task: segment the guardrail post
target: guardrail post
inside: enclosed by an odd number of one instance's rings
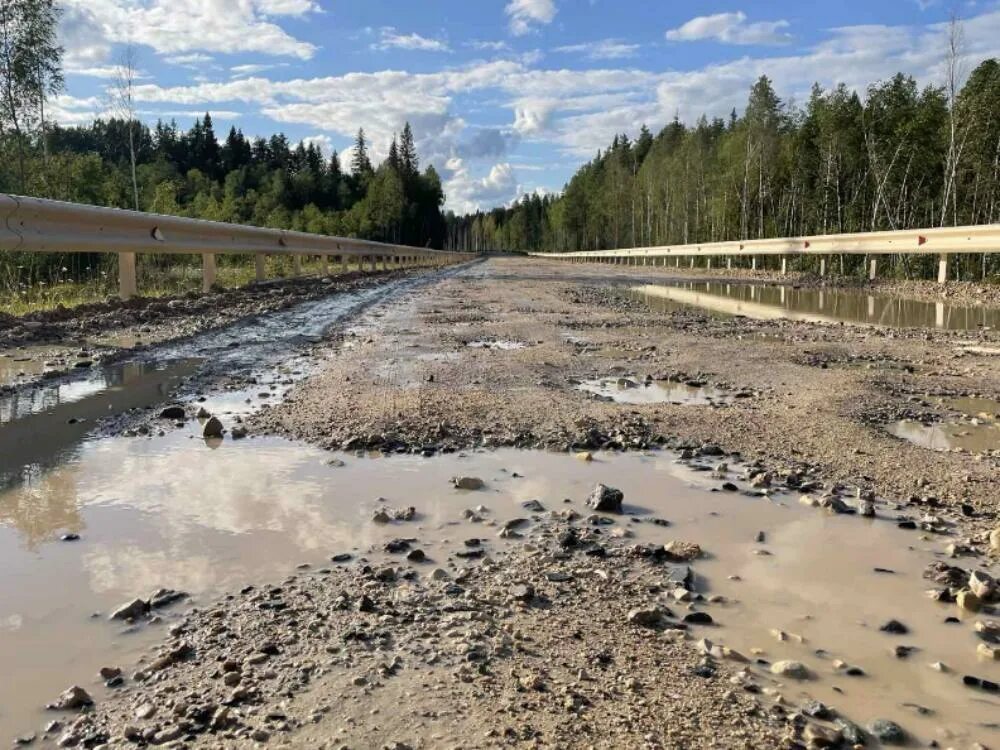
[[[694,269],[695,265],[695,258],[692,256],[690,259],[690,265],[689,263],[690,269]]]
[[[202,253],[203,267],[203,276],[202,291],[206,293],[210,291],[216,280],[216,271],[217,271],[215,254],[211,253]]]
[[[297,255],[293,255],[293,276],[300,276],[302,271],[302,260],[300,255],[296,254]]]
[[[869,281],[874,281],[876,277],[877,264],[877,260],[873,258],[870,262]]]
[[[341,262],[341,270],[344,274],[348,273],[348,257],[345,253],[340,256]]]
[[[706,261],[706,270],[711,270],[712,266],[712,258],[707,256]]]
[[[821,257],[820,262],[820,268],[819,275],[824,278],[826,274],[826,259]]]
[[[732,258],[728,256],[727,261],[727,270],[732,270]]]
[[[751,261],[751,270],[756,271],[757,269],[757,258],[756,256],[752,256]]]
[[[265,280],[266,274],[266,254],[258,253],[254,255],[255,265],[255,275],[257,283]]]
[[[119,286],[119,295],[122,300],[127,300],[137,295],[136,257],[136,253],[132,252],[123,252],[118,254]]]
[[[781,275],[784,275],[783,276],[787,274],[787,260],[786,258],[782,258],[781,265]]]
[[[938,271],[937,280],[939,284],[943,284],[947,282],[948,272],[948,254],[942,254],[939,256],[938,267]]]
[[[322,257],[323,273],[324,276],[328,276],[330,271],[329,264],[329,255],[323,253]]]

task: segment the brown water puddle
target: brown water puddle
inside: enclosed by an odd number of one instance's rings
[[[630,292],[635,298],[656,309],[669,312],[680,306],[694,306],[717,313],[769,320],[782,318],[809,322],[866,324],[894,327],[921,327],[954,330],[971,330],[1000,327],[1000,309],[958,306],[943,302],[930,302],[835,289],[796,288],[784,286],[745,284],[718,282],[680,282],[672,285],[644,285],[631,287]]]
[[[901,420],[887,425],[886,429],[892,434],[927,449],[941,451],[961,451],[973,453],[986,453],[1000,450],[1000,402],[991,399],[976,397],[937,400],[941,408],[953,413],[952,417],[940,422],[922,422],[914,420]]]
[[[695,386],[684,383],[665,381],[640,381],[625,377],[586,380],[577,386],[578,389],[594,394],[603,399],[624,404],[650,404],[667,403],[681,405],[714,405],[731,403],[733,399],[731,394],[721,389],[709,386]]]
[[[805,662],[819,678],[780,689],[789,701],[806,692],[862,724],[878,717],[894,719],[920,738],[1000,741],[997,731],[981,725],[997,718],[1000,699],[961,687],[964,671],[998,681],[1000,665],[977,662],[971,625],[944,625],[953,609],[924,598],[921,571],[940,547],[884,521],[831,515],[799,505],[796,496],[771,500],[712,491],[721,481],[676,460],[674,454],[598,455],[589,463],[567,455],[508,450],[433,458],[336,456],[273,438],[205,445],[193,423],[183,430],[150,439],[105,439],[84,443],[72,459],[0,494],[0,658],[5,673],[0,685],[0,737],[40,726],[47,718],[40,707],[70,684],[80,683],[102,697],[95,670],[106,664],[130,665],[138,652],[162,635],[161,625],[130,633],[101,616],[118,604],[162,586],[192,592],[196,603],[249,583],[279,579],[301,563],[321,564],[337,552],[365,552],[399,536],[414,537],[438,565],[471,535],[488,539],[487,547],[521,543],[495,537],[496,527],[466,520],[462,511],[482,505],[487,523],[531,514],[521,503],[538,499],[547,509],[583,508],[583,500],[598,481],[623,489],[628,513],[670,520],[669,528],[617,518],[623,532],[648,543],[684,538],[701,544],[708,556],[694,564],[699,590],[726,598],[709,609],[719,625],[695,632],[746,653],[761,647],[769,660],[792,658]],[[371,514],[384,506],[417,508],[415,521],[376,525]],[[473,492],[452,489],[449,479],[457,475],[482,477],[486,489]],[[891,617],[906,621],[912,635],[896,639],[877,631]],[[848,678],[831,668],[834,657],[863,668],[868,677]],[[891,647],[903,642],[921,649],[904,661],[893,656]],[[774,627],[805,637],[805,643],[774,640],[769,634]],[[63,529],[76,529],[82,538],[74,543],[53,541]],[[915,716],[903,703],[925,705],[935,713]],[[938,660],[956,671],[940,674],[927,666]],[[893,574],[875,574],[874,567],[893,569]],[[754,541],[762,530],[767,542]]]

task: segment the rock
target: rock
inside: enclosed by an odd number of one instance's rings
[[[513,599],[521,601],[529,601],[534,598],[535,594],[534,588],[529,584],[514,584],[510,590],[510,595]]]
[[[209,419],[212,415],[204,406],[200,406],[195,416],[199,419]]]
[[[959,608],[972,612],[978,612],[982,607],[982,602],[980,598],[970,590],[964,589],[959,591],[956,597],[956,602]]]
[[[866,744],[866,739],[865,732],[857,725],[845,719],[837,719],[835,725],[840,731],[844,740],[851,745],[860,745],[862,746]]]
[[[102,679],[109,680],[119,676],[122,674],[122,670],[117,667],[105,666],[100,669],[99,673]]]
[[[586,501],[587,506],[599,512],[621,513],[624,496],[620,490],[598,483]]]
[[[407,555],[407,560],[411,562],[421,563],[426,561],[427,557],[425,552],[421,549],[412,549]]]
[[[485,484],[482,479],[474,477],[456,477],[451,480],[455,488],[463,490],[476,491],[484,488]]]
[[[987,574],[980,571],[973,571],[969,578],[969,589],[981,600],[989,600],[994,594],[996,585],[994,579]]]
[[[186,417],[185,411],[183,407],[179,405],[173,405],[165,408],[161,411],[159,416],[161,419],[178,420],[184,420]]]
[[[71,531],[60,536],[60,540],[66,542],[72,542],[80,540],[80,535]]]
[[[904,624],[897,620],[893,619],[887,622],[880,627],[880,631],[891,634],[900,635],[909,633],[908,627]]]
[[[807,702],[802,708],[803,713],[813,718],[826,721],[832,720],[834,714],[832,710],[820,701],[813,700]]]
[[[230,432],[231,438],[235,440],[239,440],[243,439],[247,437],[248,431],[246,427],[237,425],[233,427]]]
[[[773,674],[799,680],[805,680],[811,678],[811,673],[805,665],[799,662],[791,660],[782,660],[772,664],[770,670]]]
[[[1000,661],[1000,648],[991,646],[982,642],[977,645],[977,655],[985,659],[993,661]]]
[[[375,511],[372,518],[373,522],[380,524],[386,524],[390,523],[392,519],[388,512],[384,509],[380,509]]]
[[[60,695],[57,701],[46,707],[52,710],[78,710],[85,707],[93,705],[93,700],[86,690],[78,686],[71,686]]]
[[[627,614],[627,619],[630,624],[636,625],[647,628],[654,628],[659,626],[664,616],[662,610],[658,607],[653,606],[642,608],[634,608]]]
[[[1000,526],[990,533],[989,538],[990,545],[992,549],[1000,551]]]
[[[710,625],[714,623],[713,617],[705,612],[690,612],[683,617],[683,622],[688,624],[705,625]]]
[[[410,541],[405,539],[395,539],[385,543],[385,550],[391,554],[399,554],[408,551],[411,546]]]
[[[148,602],[138,598],[130,602],[121,606],[112,612],[109,619],[116,620],[134,620],[148,613],[150,608]]]
[[[218,418],[213,416],[207,420],[203,428],[203,437],[207,439],[218,438],[222,438],[224,434],[224,427],[222,422]]]
[[[135,712],[135,718],[142,720],[148,720],[155,716],[157,712],[157,707],[155,704],[146,702],[138,707]]]
[[[1000,622],[992,621],[976,621],[973,627],[975,632],[982,638],[987,641],[994,643],[1000,643]]]
[[[689,562],[701,556],[702,552],[700,545],[690,542],[675,540],[664,545],[664,550],[668,559],[674,562]]]
[[[884,719],[876,719],[869,727],[870,733],[877,739],[884,744],[896,745],[903,744],[906,740],[906,734],[902,728],[894,722]]]
[[[539,500],[533,499],[522,503],[522,507],[527,510],[531,512],[541,513],[545,512],[545,508]]]
[[[803,737],[808,743],[810,747],[821,748],[831,748],[840,746],[843,739],[842,731],[810,723],[806,727],[803,733]]]

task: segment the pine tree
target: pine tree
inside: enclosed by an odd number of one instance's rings
[[[399,154],[401,161],[403,174],[406,179],[411,180],[418,176],[419,168],[419,161],[416,150],[413,134],[409,122],[406,122],[401,135]]]
[[[354,151],[351,164],[353,176],[362,184],[366,184],[374,174],[374,171],[370,160],[366,138],[362,127],[358,132],[355,142]]]

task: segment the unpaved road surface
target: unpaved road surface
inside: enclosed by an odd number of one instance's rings
[[[930,498],[956,510],[964,502],[976,510],[965,522],[980,531],[995,527],[1000,493],[997,483],[998,457],[929,451],[889,435],[881,426],[905,416],[933,416],[930,395],[1000,397],[1000,357],[963,353],[971,333],[757,320],[712,316],[691,308],[659,314],[608,286],[608,281],[650,280],[649,271],[504,259],[490,261],[434,286],[409,305],[394,310],[341,345],[323,373],[307,381],[280,407],[266,411],[257,421],[258,429],[304,439],[332,448],[396,450],[451,450],[476,446],[544,447],[557,449],[642,448],[657,444],[698,446],[708,441],[779,471],[802,470],[831,484],[845,483],[903,502]],[[740,396],[724,407],[660,404],[642,405],[599,402],[576,388],[581,381],[626,375],[636,380],[696,380]],[[974,334],[984,346],[1000,340],[996,331]]]
[[[431,535],[419,517],[446,501],[421,494],[426,506],[410,510],[406,486],[388,500],[357,497],[377,510],[370,518],[399,537],[245,588],[187,610],[150,613],[141,599],[125,623],[140,628],[164,627],[162,643],[135,665],[107,665],[111,686],[68,695],[55,723],[24,738],[28,744],[92,747],[493,748],[795,748],[913,743],[914,737],[892,722],[843,715],[808,698],[802,686],[817,676],[803,665],[758,649],[740,652],[712,643],[714,620],[726,598],[707,594],[698,566],[711,557],[648,507],[597,513],[579,497],[522,503],[516,514],[499,515],[471,477],[463,508]],[[931,423],[949,416],[940,398],[1000,399],[1000,357],[968,350],[1000,346],[996,331],[960,332],[880,328],[713,316],[689,307],[658,313],[625,292],[629,283],[663,281],[669,271],[569,265],[496,257],[438,277],[313,344],[314,369],[284,390],[281,401],[245,416],[249,438],[276,435],[313,444],[359,460],[370,454],[457,454],[507,446],[570,453],[581,467],[599,450],[668,453],[736,498],[793,505],[797,512],[872,515],[944,565],[915,575],[914,600],[886,601],[883,621],[865,624],[878,638],[899,636],[889,617],[916,620],[921,587],[949,606],[976,586],[981,617],[997,613],[998,590],[971,570],[997,570],[998,452],[935,452],[892,436],[884,427],[907,416]],[[596,381],[617,383],[626,395],[648,382],[683,385],[689,403],[623,403],[580,388]],[[971,684],[942,666],[961,698],[992,703],[998,675],[994,662],[980,661]],[[824,667],[839,685],[864,691],[865,671],[837,658]],[[973,748],[978,734],[950,735],[942,728],[938,747]],[[827,645],[798,641],[810,658],[828,660]],[[765,533],[747,533],[757,547],[746,554],[766,559]],[[779,630],[769,646],[775,651],[795,636]],[[955,622],[972,638],[971,609]],[[982,653],[1000,635],[984,625]],[[804,510],[799,496],[813,497],[822,508]],[[996,732],[980,722],[974,732]],[[838,646],[850,652],[850,634]]]

